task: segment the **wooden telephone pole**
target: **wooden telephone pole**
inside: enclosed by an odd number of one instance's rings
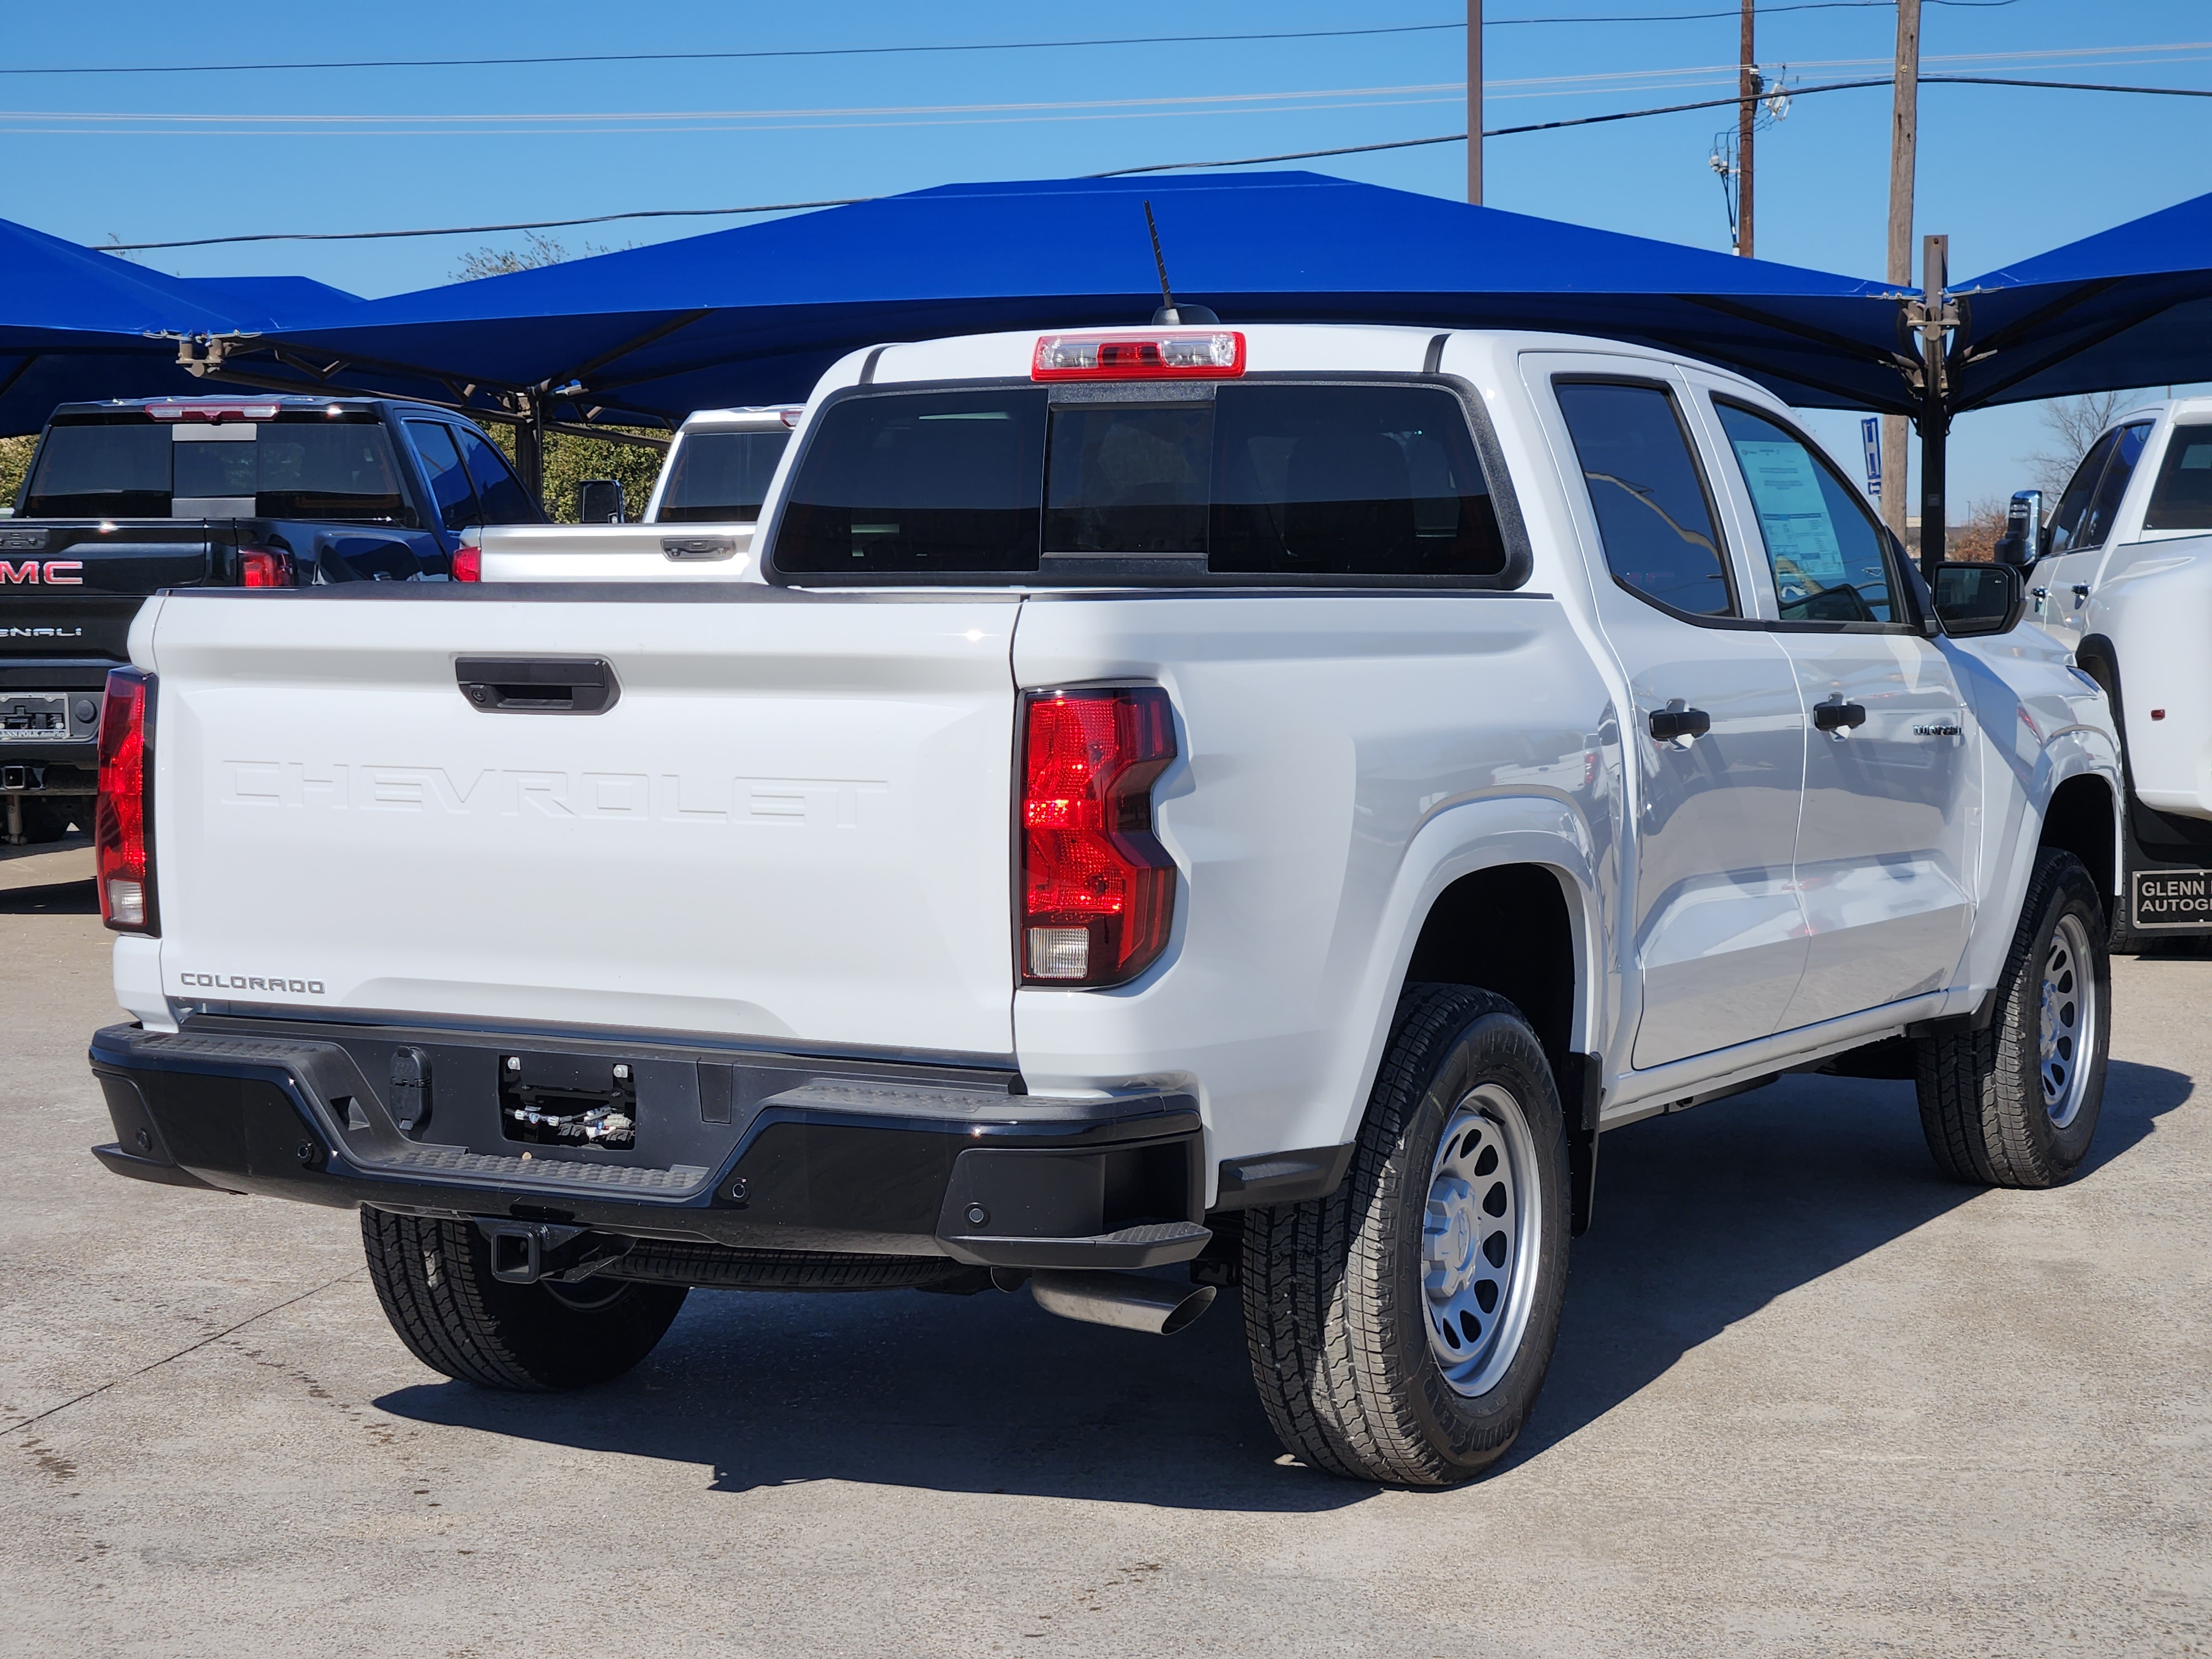
[[[1893,94],[1887,280],[1896,288],[1910,287],[1911,279],[1917,129],[1917,88],[1919,53],[1921,0],[1899,0]],[[1907,507],[1908,424],[1904,416],[1885,415],[1882,424],[1881,463],[1881,513],[1889,528],[1902,540],[1906,528]]]
[[[1482,88],[1482,0],[1467,0],[1467,47],[1468,202],[1479,205],[1483,201]]]
[[[1737,165],[1738,204],[1736,251],[1741,257],[1753,257],[1753,143],[1757,102],[1761,88],[1754,56],[1754,0],[1741,0],[1740,33],[1740,96]]]

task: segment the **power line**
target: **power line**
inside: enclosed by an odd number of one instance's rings
[[[1466,24],[1457,21],[1322,30],[1279,31],[1033,40],[698,52],[556,54],[497,57],[297,61],[178,64],[0,66],[0,76],[173,75],[235,72],[314,71],[425,68],[539,66],[588,64],[746,61],[890,55],[1007,52],[1165,44],[1224,43],[1370,37],[1464,30]],[[1701,21],[1737,15],[1735,10],[1683,13],[1565,15],[1485,19],[1485,27]],[[1759,8],[1761,15],[1823,9],[1887,8],[1894,0],[1792,0],[1788,3]],[[1982,9],[2017,4],[2020,0],[1925,0],[1927,3]]]
[[[855,198],[713,209],[635,210],[576,218],[467,226],[346,233],[264,233],[133,244],[116,242],[100,245],[100,251],[116,253],[272,241],[342,241],[481,234],[581,227],[623,221],[661,218],[740,216],[852,205],[881,198]],[[1112,169],[1086,176],[1103,179],[1173,171],[1228,168],[1466,142],[1464,132],[1216,161],[1166,162]],[[2212,98],[2212,89],[2178,88],[1971,76],[1919,76],[1921,84],[1979,85],[2160,96]],[[1740,105],[1741,95],[1485,130],[1485,139]],[[1889,77],[1778,88],[1792,99],[1832,92],[1891,86]]]

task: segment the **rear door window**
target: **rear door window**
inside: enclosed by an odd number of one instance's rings
[[[1717,398],[1714,405],[1755,510],[1784,621],[1891,623],[1898,619],[1886,538],[1854,490],[1839,478],[1821,454],[1803,439],[1766,416]]]
[[[2099,439],[2086,453],[2067,486],[2052,516],[2045,549],[2046,556],[2076,550],[2083,520],[2118,434],[2108,432]]]
[[[687,433],[678,442],[657,515],[660,522],[742,522],[756,520],[791,434],[787,431],[766,432],[714,431],[710,429]]]
[[[469,476],[475,487],[486,525],[506,525],[542,522],[544,516],[495,447],[471,427],[457,426],[451,428],[459,440]]]
[[[1666,608],[1695,617],[1726,617],[1738,614],[1707,486],[1671,392],[1650,384],[1561,381],[1554,388],[1586,482],[1605,556],[1617,583]]]
[[[2177,424],[2171,434],[2144,520],[2146,531],[2212,531],[2212,423]]]
[[[2082,550],[2101,547],[2112,535],[2124,495],[2154,424],[2142,422],[2124,427],[2117,433],[2106,468],[2081,520],[2075,542],[2068,550]]]
[[[879,571],[1023,572],[1087,556],[1186,560],[1193,571],[1226,574],[1481,576],[1504,574],[1508,555],[1463,405],[1441,386],[1223,385],[1210,399],[1176,402],[1172,391],[1131,387],[1127,402],[1089,398],[1052,404],[1044,388],[875,393],[846,399],[824,410],[793,478],[769,561],[793,574]]]
[[[410,421],[405,423],[429,479],[434,507],[445,529],[458,530],[482,522],[474,491],[449,428],[441,422]]]

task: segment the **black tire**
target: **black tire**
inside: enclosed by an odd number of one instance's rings
[[[366,1208],[361,1212],[364,1246],[373,1283],[389,1322],[408,1349],[423,1364],[453,1378],[495,1389],[535,1392],[566,1390],[603,1382],[624,1374],[648,1354],[668,1329],[689,1292],[684,1286],[590,1279],[573,1285],[506,1283],[493,1278],[489,1240],[471,1223],[397,1215]]]
[[[1449,1486],[1475,1476],[1505,1455],[1529,1417],[1553,1353],[1564,1300],[1568,1254],[1568,1163],[1563,1115],[1554,1080],[1539,1041],[1513,1004],[1464,986],[1411,987],[1400,1006],[1345,1182],[1328,1198],[1246,1212],[1242,1278],[1249,1352],[1265,1411],[1285,1448],[1311,1466],[1351,1478],[1420,1487]],[[1445,1131],[1487,1086],[1518,1107],[1525,1145],[1514,1157],[1520,1186],[1534,1200],[1500,1307],[1525,1309],[1525,1321],[1509,1352],[1501,1345],[1468,1381],[1483,1391],[1466,1394],[1449,1380],[1431,1335],[1431,1303],[1425,1284],[1424,1225]],[[1455,1126],[1452,1144],[1462,1151],[1474,1138]]]
[[[1997,983],[1996,1012],[1988,1029],[1923,1037],[1916,1042],[1918,1103],[1926,1139],[1939,1167],[1961,1182],[2022,1188],[2051,1188],[2070,1178],[2087,1156],[2100,1113],[2109,1044],[2110,989],[2107,924],[2100,896],[2087,869],[2071,854],[2047,847],[2038,851],[2014,935]],[[2044,1053],[2045,969],[2062,939],[2081,960],[2069,981],[2054,983],[2053,1060],[2065,1080],[2058,1117],[2048,1104]],[[2080,1007],[2086,988],[2090,1007]]]

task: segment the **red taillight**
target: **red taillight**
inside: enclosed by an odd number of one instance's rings
[[[450,579],[455,581],[468,582],[480,582],[482,579],[482,554],[479,546],[464,545],[456,550],[451,557]]]
[[[1148,687],[1041,692],[1027,696],[1024,760],[1021,974],[1023,983],[1066,987],[1114,986],[1134,978],[1157,960],[1167,943],[1173,912],[1176,866],[1153,834],[1150,788],[1176,754],[1170,704],[1163,690]]]
[[[291,555],[286,551],[246,547],[239,549],[240,565],[240,586],[249,588],[289,586],[295,585],[295,570]]]
[[[98,736],[98,794],[94,818],[94,857],[103,919],[112,930],[151,934],[158,932],[151,837],[151,757],[149,749],[155,683],[153,677],[132,667],[110,670],[106,681]]]
[[[1038,338],[1033,358],[1032,377],[1035,380],[1152,379],[1224,379],[1242,376],[1245,368],[1245,336],[1236,331],[1155,331],[1049,335]]]

